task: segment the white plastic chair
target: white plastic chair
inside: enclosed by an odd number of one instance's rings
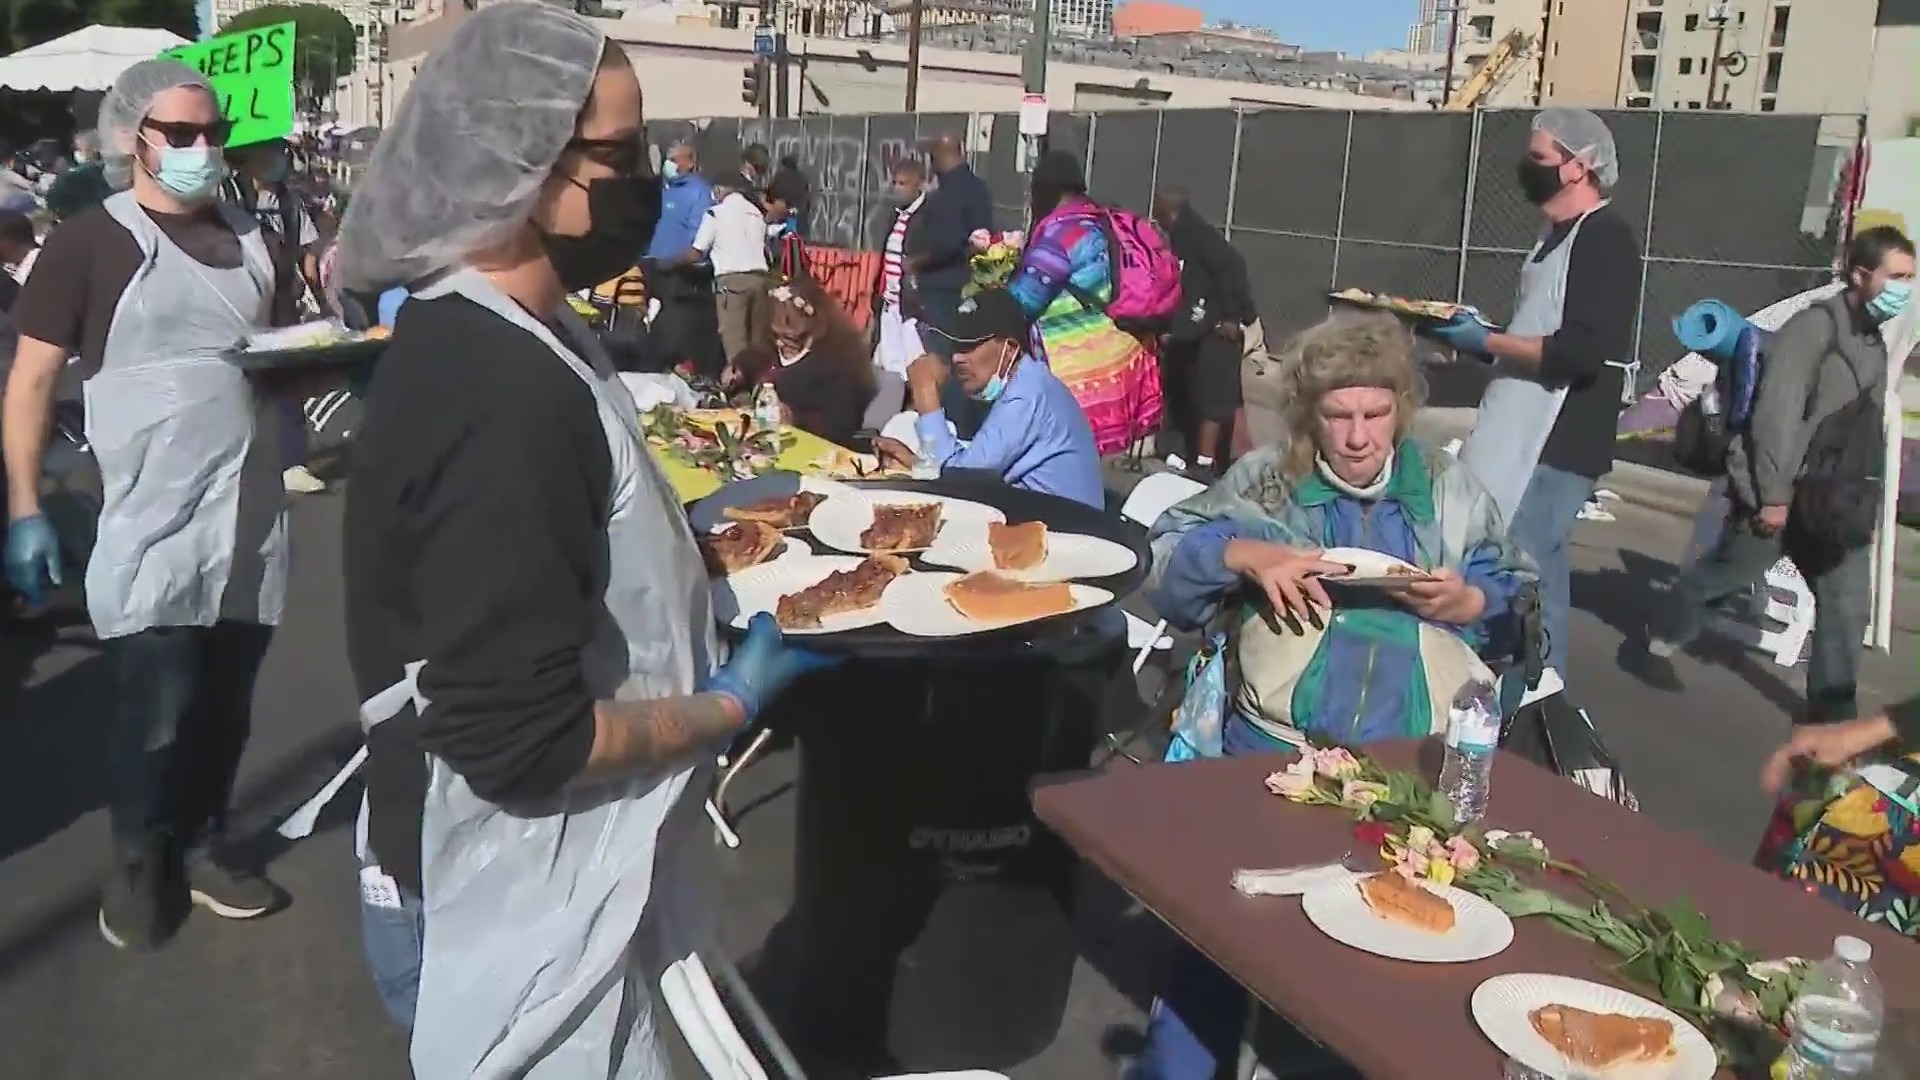
[[[1128,495],[1121,510],[1121,517],[1150,529],[1168,508],[1205,490],[1205,484],[1175,473],[1158,473],[1144,476]],[[1165,634],[1169,623],[1163,618],[1153,625],[1127,612],[1128,646],[1136,650],[1131,672],[1138,676],[1153,652],[1171,650],[1173,640]]]
[[[906,411],[898,414],[884,424],[880,430],[881,436],[897,440],[916,453],[920,450],[917,431],[918,412]],[[957,433],[957,429],[952,422],[948,421],[948,431]]]
[[[1800,663],[1815,620],[1815,604],[1811,593],[1792,561],[1783,557],[1765,573],[1762,586],[1764,590],[1759,613],[1767,621],[1759,626],[1727,616],[1716,618],[1713,627],[1725,637],[1771,655],[1779,666],[1792,667]]]

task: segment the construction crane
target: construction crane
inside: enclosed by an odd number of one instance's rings
[[[1492,94],[1520,69],[1526,56],[1534,47],[1535,37],[1517,29],[1507,34],[1494,48],[1444,105],[1447,110],[1471,110]]]

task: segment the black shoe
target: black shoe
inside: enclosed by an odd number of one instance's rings
[[[1671,656],[1657,655],[1649,650],[1645,640],[1638,642],[1629,642],[1624,645],[1619,658],[1621,668],[1649,687],[1668,693],[1682,693],[1685,689]]]
[[[138,951],[154,949],[170,938],[179,925],[180,904],[177,892],[177,879],[168,869],[164,859],[157,856],[121,862],[115,866],[103,889],[98,918],[99,929],[104,939],[117,948]]]
[[[185,873],[192,903],[226,919],[250,919],[266,914],[280,907],[286,900],[285,894],[264,877],[219,861],[210,856],[189,860]]]

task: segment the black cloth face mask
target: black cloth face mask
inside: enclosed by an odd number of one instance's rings
[[[1539,206],[1550,200],[1567,186],[1561,178],[1560,171],[1564,163],[1545,163],[1526,158],[1518,162],[1517,177],[1521,191],[1531,204]]]
[[[656,176],[643,175],[601,177],[585,182],[567,178],[587,193],[590,223],[585,235],[571,236],[541,231],[542,245],[563,287],[570,292],[598,285],[634,267],[651,241],[661,214],[661,186]]]

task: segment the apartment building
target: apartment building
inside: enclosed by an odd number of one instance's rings
[[[1760,112],[1847,113],[1863,111],[1868,98],[1879,0],[1553,0],[1549,40],[1541,71],[1542,98],[1557,103],[1609,107]]]
[[[1539,60],[1548,34],[1551,5],[1565,0],[1455,0],[1452,11],[1459,24],[1454,46],[1456,57],[1454,74],[1456,85],[1494,56],[1501,42],[1517,31],[1523,44],[1500,69],[1495,85],[1480,100],[1480,105],[1495,106],[1529,105],[1538,101],[1541,93],[1541,65]],[[1445,52],[1449,44],[1443,33],[1434,51]],[[1582,4],[1588,0],[1573,0],[1573,5]]]
[[[875,36],[904,31],[909,21],[910,0],[710,0],[705,6],[716,11],[718,25],[728,28],[749,28],[761,25],[784,26],[790,35],[829,37]],[[1022,30],[1030,26],[1035,0],[924,0],[922,25],[933,26],[991,23]],[[1114,32],[1115,0],[1050,0],[1051,28],[1055,34],[1072,37],[1109,38]]]
[[[1445,51],[1446,20],[1450,17],[1442,7],[1439,0],[1419,0],[1417,19],[1409,28],[1405,52],[1416,54],[1421,54]]]

